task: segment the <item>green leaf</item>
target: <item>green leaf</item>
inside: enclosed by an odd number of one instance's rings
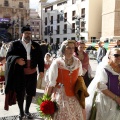
[[[37,103],[39,106],[42,102],[43,101],[41,97],[38,97],[37,102]]]

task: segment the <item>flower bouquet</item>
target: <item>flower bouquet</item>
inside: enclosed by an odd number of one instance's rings
[[[37,110],[39,112],[41,117],[48,120],[52,119],[53,114],[58,110],[57,103],[55,101],[51,101],[51,97],[45,94],[44,94],[42,98],[40,97],[38,97],[37,102],[38,105]]]

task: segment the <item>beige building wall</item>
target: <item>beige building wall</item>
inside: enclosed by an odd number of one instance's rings
[[[96,39],[100,39],[101,35],[101,31],[102,17],[102,0],[89,0],[88,5],[88,33],[89,31],[88,36],[88,40],[91,40],[91,37],[96,37]]]
[[[41,18],[40,18],[38,13],[36,9],[31,9],[30,12],[30,25],[32,29],[32,39],[35,40],[41,40]]]
[[[103,0],[103,4],[102,15],[102,38],[100,39],[105,40],[108,38],[109,39],[114,39],[112,40],[117,39],[119,39],[120,37],[120,0]]]
[[[9,29],[7,30],[13,35],[13,39],[16,35],[16,34],[20,34],[19,35],[20,38],[21,27],[26,24],[27,24],[27,22],[29,19],[29,12],[30,14],[29,9],[29,0],[0,0],[0,18],[8,18],[10,19],[9,23],[10,21],[10,24],[12,24],[14,20],[14,25],[11,25]],[[6,1],[8,2],[5,2]]]

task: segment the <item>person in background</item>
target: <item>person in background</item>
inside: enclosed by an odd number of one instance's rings
[[[106,51],[104,47],[102,46],[102,42],[100,40],[98,43],[99,48],[98,46],[97,54],[97,58],[96,59],[98,63],[100,63],[105,55],[106,55]]]
[[[74,54],[77,58],[81,61],[82,65],[83,72],[82,75],[84,79],[86,85],[88,88],[88,86],[93,78],[91,75],[91,67],[89,62],[89,58],[88,54],[84,51],[85,49],[85,42],[81,41],[79,41],[75,44],[77,44],[77,48]]]
[[[6,84],[5,89],[5,110],[8,110],[9,102],[13,104],[15,104],[16,97],[19,109],[20,114],[18,119],[21,120],[24,118],[33,119],[33,117],[29,111],[30,106],[32,101],[33,96],[37,95],[36,94],[37,75],[36,68],[38,65],[39,73],[41,76],[42,77],[44,76],[43,71],[44,73],[44,59],[43,57],[41,48],[39,44],[31,40],[32,34],[31,29],[29,26],[25,26],[21,28],[22,38],[23,39],[12,42],[9,49],[7,53],[6,60],[7,60],[6,64],[6,68],[5,83]],[[24,102],[24,98],[26,95],[26,100],[25,111],[23,106]]]
[[[77,81],[78,76],[81,76],[82,72],[82,65],[78,58],[74,57],[73,55],[75,47],[75,41],[71,40],[67,40],[63,42],[60,49],[59,50],[59,57],[54,60],[53,61],[49,69],[48,79],[49,81],[48,89],[46,90],[46,94],[47,94],[52,97],[52,100],[54,100],[57,102],[59,110],[54,114],[53,119],[54,120],[81,120],[85,119],[83,117],[82,108],[80,104],[79,103],[78,99],[75,95],[74,89],[76,81]]]
[[[45,55],[48,51],[48,47],[47,43],[43,40],[42,40],[40,45],[42,50],[43,57],[44,59]]]
[[[116,43],[117,44],[113,47],[117,47],[115,48],[120,47],[120,40],[117,40]]]
[[[103,58],[102,62],[98,65],[96,73],[94,78],[90,85],[89,84],[88,91],[90,96],[86,98],[86,110],[87,120],[115,120],[119,120],[120,118],[120,48],[111,48],[109,52],[108,50],[107,53],[105,57]],[[95,104],[94,108],[96,105],[96,111],[94,111],[94,113],[92,114],[91,114],[93,110],[92,107],[92,103],[94,106]],[[93,103],[93,99],[95,99],[95,102],[94,104]],[[94,114],[94,119],[91,117],[93,117],[92,115]],[[96,94],[96,98],[95,98],[95,94]],[[97,94],[95,93],[97,92]]]
[[[44,77],[42,78],[39,76],[37,83],[37,88],[40,89],[45,89],[45,87],[47,83],[48,82],[44,79],[47,79],[48,70],[52,62],[52,57],[50,53],[46,53],[44,59]]]

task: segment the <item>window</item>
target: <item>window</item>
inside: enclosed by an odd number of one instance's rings
[[[72,33],[75,33],[75,23],[72,23]]]
[[[53,35],[53,26],[51,26],[51,32]]]
[[[60,34],[60,26],[58,24],[56,32],[58,34]]]
[[[71,40],[75,40],[75,37],[71,37]]]
[[[67,38],[63,38],[63,41],[67,40]]]
[[[80,40],[85,40],[85,37],[80,37]]]
[[[53,24],[53,16],[51,16],[51,24]]]
[[[60,23],[60,15],[57,15],[57,23]]]
[[[85,25],[84,21],[82,22],[81,23],[81,32],[84,32],[85,30]]]
[[[47,25],[47,17],[45,17],[45,25]]]
[[[72,0],[72,4],[75,4],[76,2],[76,0]]]
[[[39,26],[39,22],[35,23]]]
[[[56,5],[59,6],[63,5],[67,3],[67,1],[59,3]]]
[[[67,24],[64,24],[64,26],[63,33],[66,34],[67,32]]]
[[[50,26],[47,26],[47,33],[50,34]]]
[[[32,25],[34,25],[34,22],[32,22]]]
[[[44,34],[47,35],[47,27],[45,27],[45,30]]]
[[[51,6],[51,12],[53,10],[53,6]]]
[[[45,12],[47,12],[47,8],[45,8]]]
[[[19,8],[23,8],[23,2],[19,2]]]
[[[72,20],[74,20],[75,19],[76,11],[72,11]]]
[[[49,11],[47,10],[52,11],[53,10],[53,6],[52,6],[45,8],[45,12]]]
[[[91,37],[91,42],[95,42],[96,41],[96,37]]]
[[[57,38],[56,41],[56,43],[60,43],[60,38]]]
[[[54,38],[50,37],[50,43],[53,43],[53,39]]]
[[[67,20],[67,13],[64,13],[64,22],[68,21]]]
[[[47,42],[47,39],[45,39],[45,42]]]
[[[85,16],[85,8],[82,8],[81,11],[81,17],[84,18]]]
[[[4,6],[9,6],[9,4],[8,0],[5,0],[4,2]]]

